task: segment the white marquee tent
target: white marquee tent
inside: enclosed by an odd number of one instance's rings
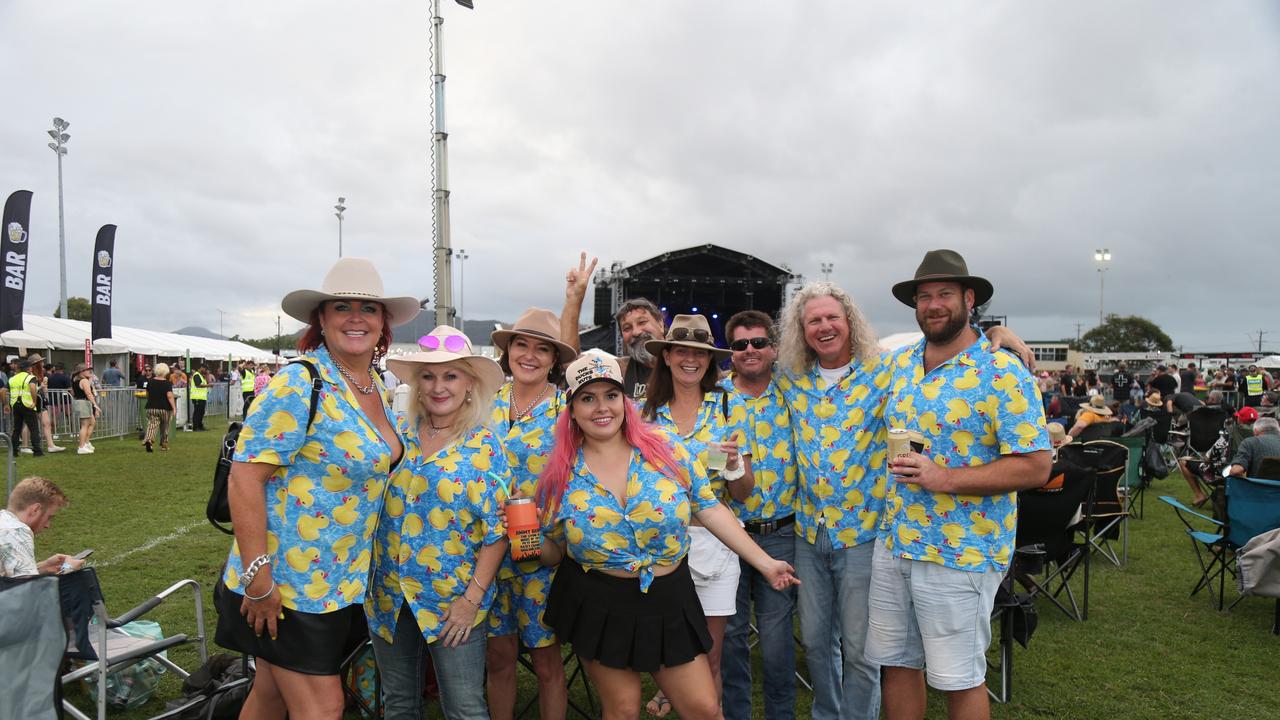
[[[93,343],[94,353],[113,354],[131,353],[144,355],[183,356],[190,352],[191,357],[209,360],[248,360],[265,363],[275,363],[275,355],[241,342],[146,330],[113,325],[111,339],[101,339]],[[8,348],[25,348],[29,350],[84,350],[85,341],[91,336],[91,324],[88,322],[25,314],[23,318],[24,330],[0,333],[0,344]]]

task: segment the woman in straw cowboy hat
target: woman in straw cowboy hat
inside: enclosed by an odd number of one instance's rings
[[[562,388],[563,366],[576,358],[576,348],[558,338],[562,331],[561,319],[551,311],[532,307],[524,312],[510,329],[497,330],[491,335],[493,345],[503,351],[498,364],[511,379],[497,391],[490,424],[499,435],[507,451],[513,474],[512,494],[532,497],[552,446],[554,424],[566,404]],[[518,562],[506,557],[499,573],[495,599],[488,616],[487,683],[490,714],[497,720],[512,718],[516,697],[516,665],[520,645],[527,647],[538,683],[539,716],[545,719],[564,718],[567,711],[567,692],[560,643],[544,621],[546,594],[554,577],[554,568],[542,565],[536,559]]]
[[[718,362],[730,357],[730,351],[716,347],[705,315],[677,315],[663,338],[648,341],[644,347],[656,360],[647,382],[648,395],[643,407],[643,418],[678,435],[707,471],[713,492],[720,499],[730,487],[737,498],[745,501],[752,487],[752,478],[745,475],[747,462],[731,437],[743,429],[747,413],[739,400],[729,401],[729,395],[720,387]],[[720,661],[727,618],[735,613],[740,567],[737,556],[694,518],[690,522],[689,567],[712,641],[707,657],[718,697],[721,693]],[[662,718],[670,711],[670,704],[660,691],[645,707],[649,713]],[[712,451],[724,456],[723,462],[708,463]]]
[[[499,513],[499,485],[508,486],[511,477],[503,445],[486,426],[502,373],[495,361],[475,354],[467,337],[452,327],[440,326],[419,340],[420,351],[387,360],[388,368],[410,386],[410,408],[399,424],[406,443],[406,460],[392,478],[374,541],[374,565],[365,606],[385,698],[385,716],[390,719],[421,719],[424,656],[430,655],[440,687],[442,708],[448,720],[479,720],[489,718],[482,682],[485,662],[485,616],[494,594],[494,581],[508,545]]]
[[[216,639],[221,646],[257,656],[257,674],[242,717],[340,719],[345,704],[338,672],[345,657],[366,637],[363,607],[372,549],[372,528],[380,512],[389,473],[400,463],[405,450],[382,394],[374,363],[390,344],[392,322],[410,321],[420,309],[413,297],[386,297],[380,276],[368,260],[344,257],[332,266],[319,290],[296,290],[282,300],[283,312],[307,325],[297,347],[311,367],[295,362],[281,369],[247,411],[230,474],[228,496],[236,537],[216,599],[219,611]],[[320,387],[319,405],[309,423],[314,368]]]
[[[548,598],[546,620],[563,641],[571,643],[601,697],[605,717],[635,717],[641,704],[641,672],[650,673],[683,718],[719,718],[720,704],[705,654],[712,646],[687,563],[689,521],[694,516],[780,589],[798,583],[789,564],[772,559],[748,537],[728,508],[717,501],[702,465],[671,431],[646,424],[623,390],[623,375],[615,358],[588,352],[568,366],[568,407],[557,422],[555,447],[538,484],[537,496],[549,532],[540,557],[545,564],[560,563]]]

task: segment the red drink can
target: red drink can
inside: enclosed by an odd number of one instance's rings
[[[528,560],[537,558],[541,553],[542,535],[536,506],[532,497],[510,498],[506,503],[506,518],[512,560]]]

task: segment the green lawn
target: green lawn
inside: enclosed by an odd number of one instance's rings
[[[1159,481],[1148,498],[1146,519],[1132,522],[1130,562],[1124,570],[1095,562],[1089,622],[1075,624],[1046,603],[1040,605],[1040,625],[1029,650],[1015,648],[1013,703],[993,706],[995,718],[1280,718],[1280,695],[1275,689],[1280,657],[1280,639],[1269,634],[1274,601],[1252,597],[1228,614],[1214,611],[1205,595],[1186,597],[1198,571],[1188,543],[1171,510],[1154,498],[1160,493],[1189,498],[1185,483],[1174,478]],[[37,541],[38,555],[92,548],[110,610],[120,613],[180,578],[194,578],[202,584],[207,606],[211,608],[210,588],[228,547],[228,538],[205,524],[203,515],[221,425],[214,421],[208,433],[177,433],[170,452],[146,454],[135,440],[100,440],[95,456],[78,456],[71,452],[43,458],[19,457],[17,475],[44,474],[68,492],[73,503]],[[195,632],[189,596],[180,594],[149,615],[169,631]],[[178,681],[167,677],[157,699],[137,712],[112,714],[120,718],[142,718],[178,694]],[[931,694],[929,717],[945,717],[942,697]],[[194,650],[170,653],[183,666],[193,665]],[[531,693],[532,679],[523,672],[520,706]],[[808,717],[809,697],[801,688],[798,717]],[[205,613],[210,636],[216,619],[211,609]],[[434,705],[427,717],[442,717]]]

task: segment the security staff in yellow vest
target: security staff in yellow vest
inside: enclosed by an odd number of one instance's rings
[[[1244,374],[1244,396],[1245,406],[1254,407],[1260,406],[1264,392],[1270,389],[1269,378],[1255,365],[1250,365]]]
[[[39,426],[39,413],[37,409],[37,397],[40,387],[39,377],[29,370],[43,364],[44,358],[38,354],[31,354],[22,364],[22,369],[10,378],[9,385],[13,422],[13,436],[9,442],[11,451],[16,458],[23,428],[27,430],[33,456],[40,456],[44,455],[44,445],[41,441]]]
[[[203,422],[208,396],[208,373],[207,366],[202,362],[191,376],[188,389],[189,397],[193,403],[192,418],[192,430],[197,431],[206,431]]]
[[[254,390],[255,376],[253,364],[249,362],[246,362],[241,365],[240,372],[240,382],[243,399],[243,415],[247,417],[250,405],[254,397]]]

